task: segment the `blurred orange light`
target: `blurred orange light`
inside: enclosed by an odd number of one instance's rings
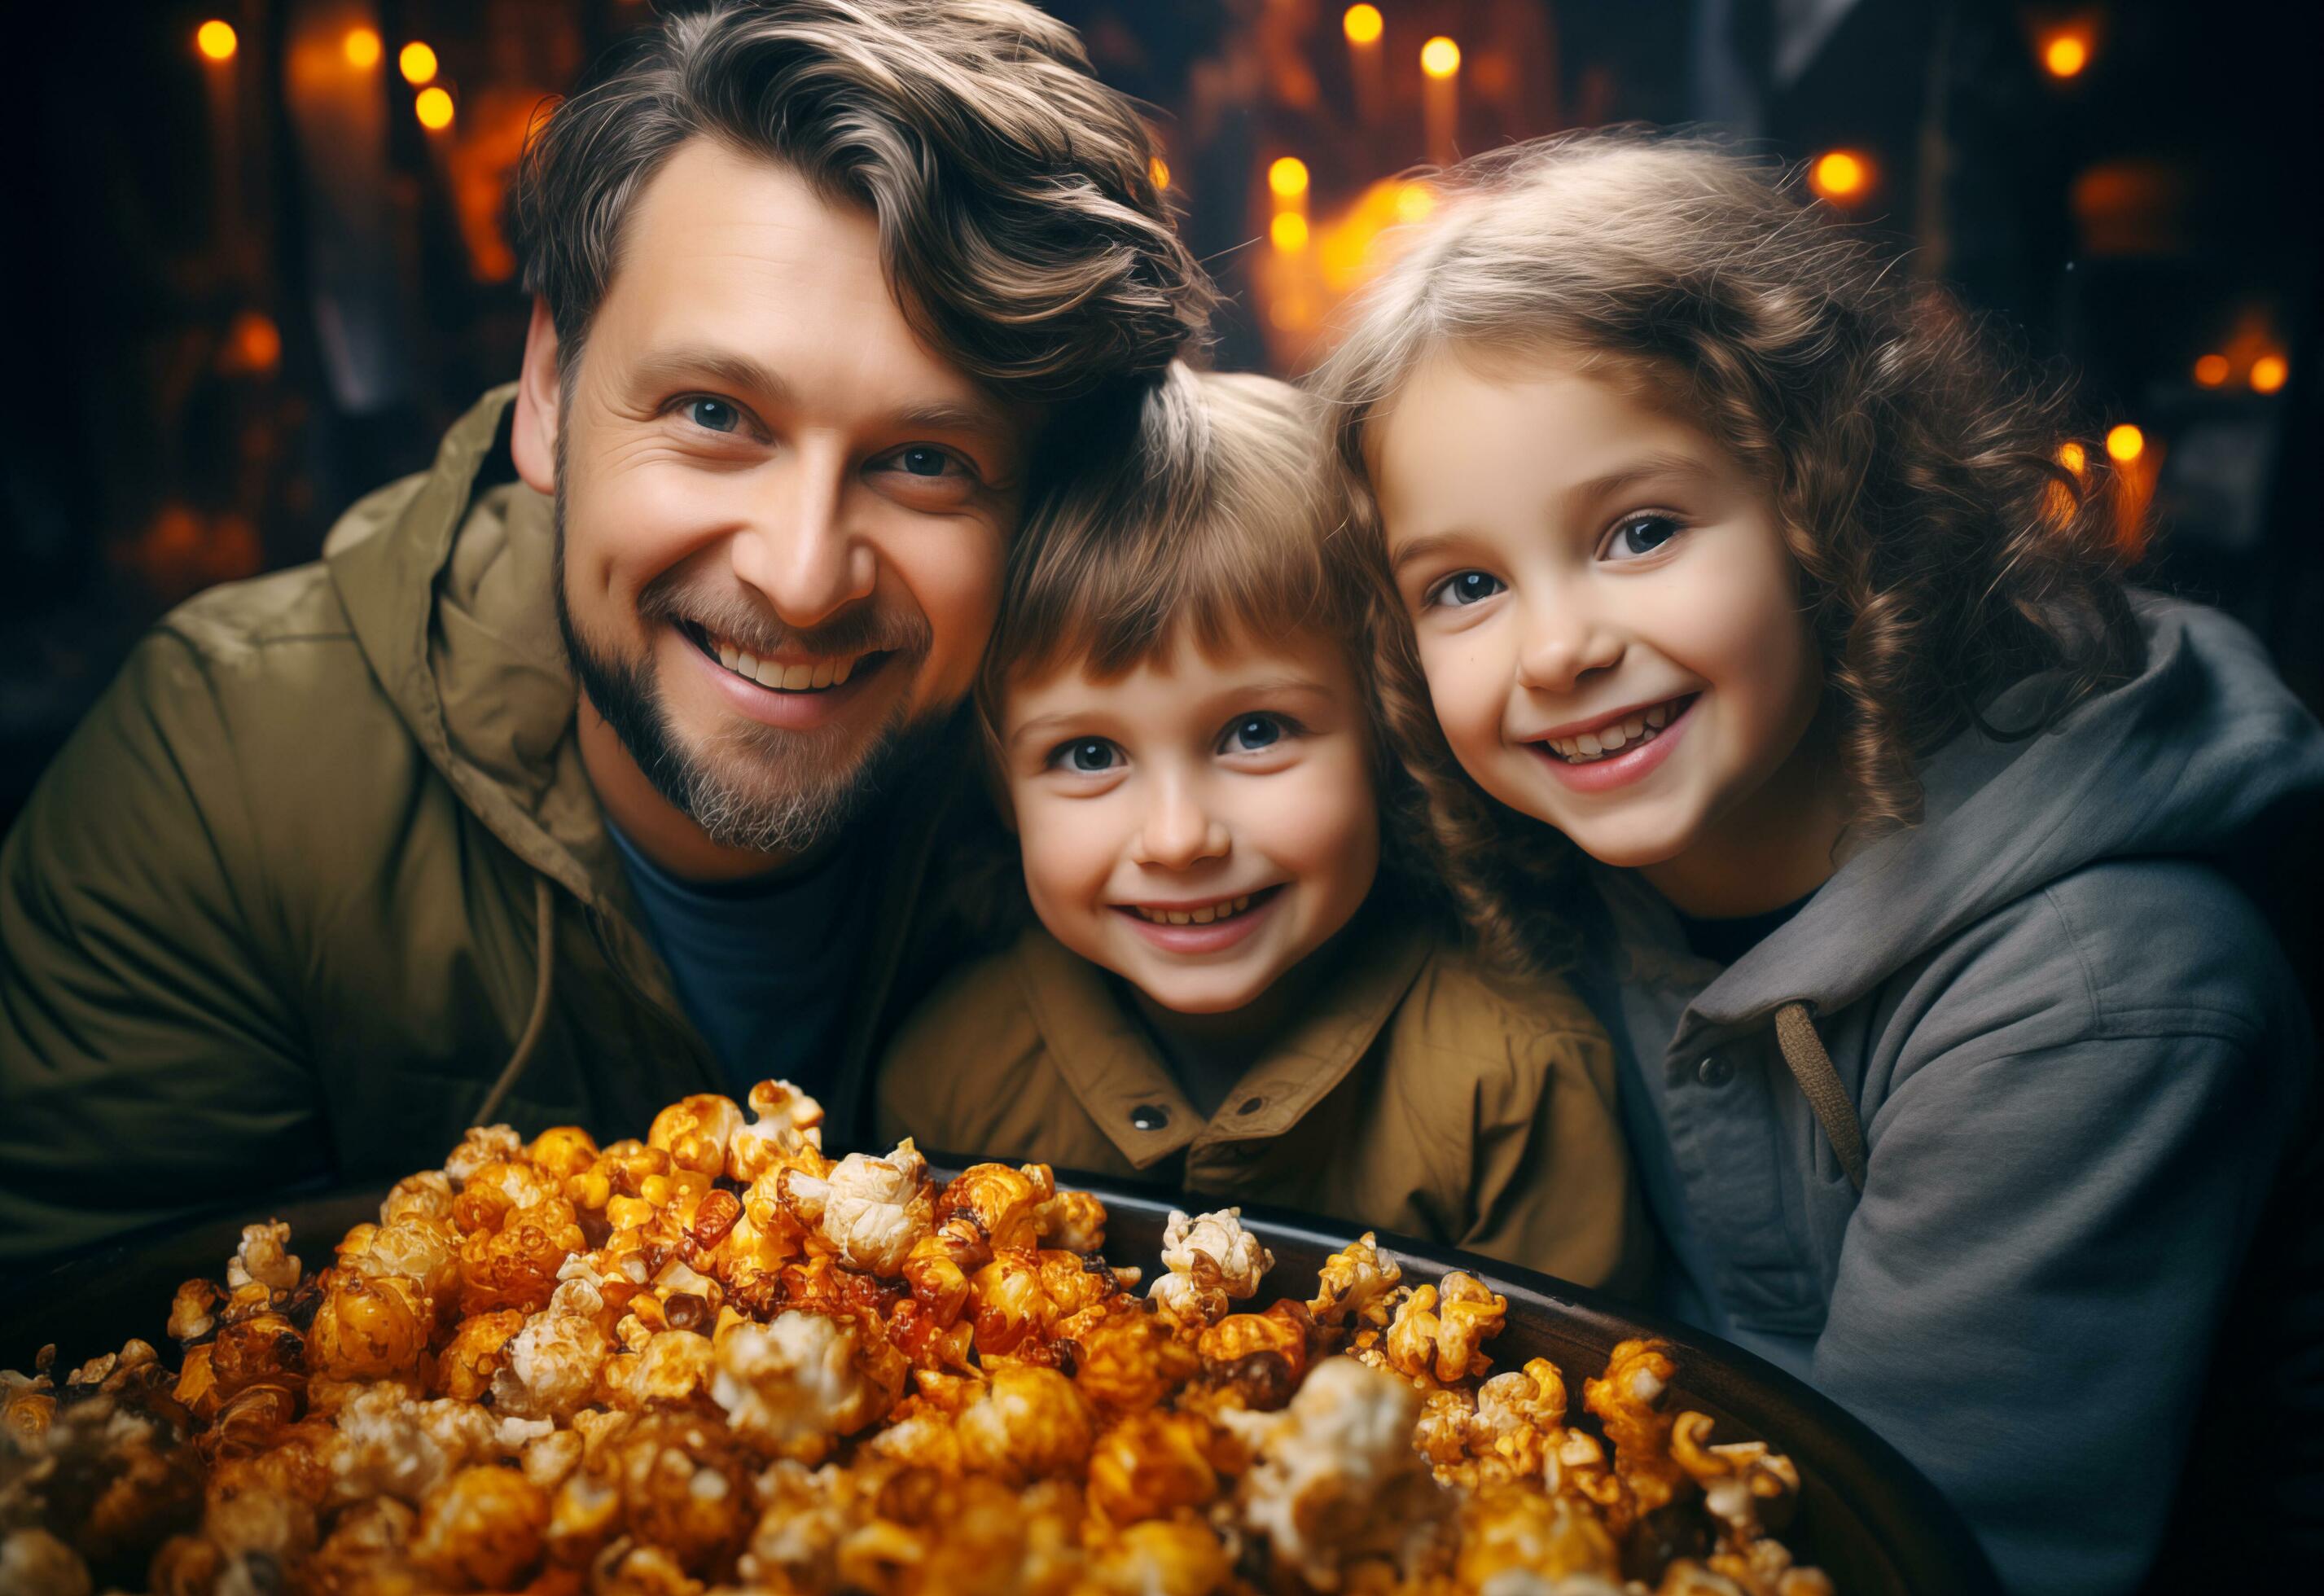
[[[1424,44],[1421,53],[1421,63],[1425,73],[1429,77],[1441,79],[1451,78],[1459,70],[1462,58],[1458,44],[1449,37],[1440,35],[1431,38]]]
[[[1399,186],[1396,195],[1395,209],[1399,220],[1407,223],[1419,222],[1432,213],[1436,202],[1434,191],[1424,182],[1407,181]]]
[[[421,90],[415,99],[415,113],[422,126],[431,131],[441,131],[452,124],[455,114],[454,103],[449,93],[440,87],[430,87]]]
[[[1171,174],[1169,167],[1158,155],[1149,160],[1149,176],[1157,190],[1168,189]]]
[[[1844,200],[1860,195],[1868,186],[1870,176],[1869,163],[1866,158],[1848,151],[1831,151],[1819,157],[1811,167],[1809,180],[1811,187],[1820,195],[1829,199]]]
[[[273,371],[280,360],[281,346],[281,333],[273,321],[261,312],[246,310],[237,315],[229,328],[223,362],[228,369],[261,374]]]
[[[377,65],[382,59],[383,48],[380,35],[371,28],[359,26],[349,31],[344,37],[343,49],[345,58],[349,65],[360,70],[366,70]]]
[[[2083,70],[2089,60],[2090,51],[2089,40],[2079,32],[2066,32],[2052,36],[2043,48],[2043,61],[2045,69],[2054,77],[2061,79],[2072,78]]]
[[[2282,355],[2272,354],[2258,357],[2250,367],[2249,383],[2254,391],[2263,393],[2273,393],[2282,390],[2288,379],[2288,362]]]
[[[2076,441],[2069,440],[2061,445],[2058,451],[2057,459],[2068,471],[2080,475],[2087,466],[2087,454],[2082,445]]]
[[[1296,157],[1286,156],[1274,161],[1268,168],[1268,180],[1270,191],[1279,198],[1294,198],[1306,192],[1310,183],[1309,172],[1305,163]]]
[[[432,47],[422,42],[413,41],[403,46],[399,53],[398,62],[401,74],[408,83],[417,86],[428,84],[436,78],[439,66],[438,59]]]
[[[2106,436],[2105,443],[2109,457],[2118,464],[2127,464],[2138,458],[2144,449],[2145,440],[2142,429],[2131,423],[2120,423],[2110,429]]]
[[[2217,353],[2209,353],[2202,355],[2194,363],[2192,377],[2198,384],[2209,388],[2216,388],[2225,384],[2230,374],[2230,364],[2226,355]]]
[[[1360,45],[1374,43],[1380,39],[1384,31],[1384,19],[1379,10],[1372,5],[1358,4],[1349,7],[1343,16],[1343,31],[1348,42]]]
[[[1305,217],[1296,212],[1286,212],[1274,217],[1270,226],[1270,238],[1276,248],[1287,253],[1298,251],[1305,246],[1309,238],[1309,226]]]
[[[238,47],[238,39],[235,29],[225,21],[213,19],[201,23],[196,32],[196,42],[198,52],[208,60],[225,62],[235,55]]]

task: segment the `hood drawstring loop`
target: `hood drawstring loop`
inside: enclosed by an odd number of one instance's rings
[[[1794,1001],[1778,1007],[1774,1019],[1779,1049],[1854,1188],[1860,1193],[1866,1185],[1867,1158],[1863,1133],[1858,1115],[1817,1033],[1805,1003]]]
[[[471,1122],[472,1128],[490,1124],[500,1107],[530,1061],[545,1029],[553,982],[554,920],[553,888],[548,875],[535,875],[535,897],[538,951],[535,991],[529,1018],[512,1054]]]

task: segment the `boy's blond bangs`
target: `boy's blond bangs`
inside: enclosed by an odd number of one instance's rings
[[[1102,680],[1167,658],[1184,641],[1213,654],[1242,643],[1318,632],[1354,655],[1364,614],[1360,584],[1341,550],[1347,489],[1314,401],[1286,383],[1261,376],[1195,372],[1175,365],[1119,429],[1113,460],[1084,470],[1030,512],[1011,558],[1001,610],[978,691],[988,725],[998,728],[1000,697],[1010,682],[1038,678],[1070,664]]]

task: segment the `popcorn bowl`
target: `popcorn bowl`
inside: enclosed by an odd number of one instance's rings
[[[1488,1348],[1498,1369],[1517,1369],[1535,1356],[1550,1358],[1574,1385],[1603,1371],[1617,1342],[1646,1335],[1670,1342],[1677,1366],[1674,1402],[1715,1418],[1720,1440],[1762,1439],[1794,1460],[1802,1480],[1795,1518],[1784,1536],[1803,1560],[1822,1567],[1843,1596],[1903,1596],[1918,1591],[1977,1596],[2000,1589],[1987,1560],[1957,1513],[1915,1468],[1861,1423],[1794,1378],[1746,1351],[1675,1324],[1636,1312],[1600,1294],[1509,1265],[1382,1232],[1379,1249],[1417,1281],[1460,1268],[1508,1298],[1507,1325]],[[376,1218],[384,1186],[295,1198],[116,1244],[15,1285],[0,1302],[0,1366],[29,1370],[42,1346],[56,1342],[60,1369],[141,1338],[164,1348],[171,1296],[180,1280],[215,1274],[253,1217],[288,1221],[294,1246],[326,1248],[353,1226]],[[1246,1204],[1242,1222],[1275,1256],[1259,1299],[1306,1295],[1325,1259],[1348,1241],[1350,1227],[1315,1216]],[[1091,1192],[1108,1210],[1105,1256],[1114,1264],[1156,1269],[1173,1198],[1154,1191],[1059,1169],[1058,1185]],[[943,1182],[967,1161],[937,1154],[928,1173]]]

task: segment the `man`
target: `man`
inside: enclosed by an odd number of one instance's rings
[[[909,976],[913,913],[956,762],[950,727],[991,624],[1005,543],[1029,489],[1071,447],[1064,422],[1161,367],[1204,318],[1210,290],[1174,235],[1149,176],[1150,137],[1127,101],[1093,81],[1071,32],[1017,0],[797,0],[671,17],[552,116],[521,175],[516,214],[535,309],[521,375],[454,427],[432,468],[360,502],[329,535],[322,562],[200,596],[149,636],[49,772],[0,853],[0,1267],[15,1267],[300,1180],[380,1178],[429,1163],[479,1117],[637,1135],[663,1102],[784,1074],[827,1097],[838,1141],[853,1134],[868,1056]]]

